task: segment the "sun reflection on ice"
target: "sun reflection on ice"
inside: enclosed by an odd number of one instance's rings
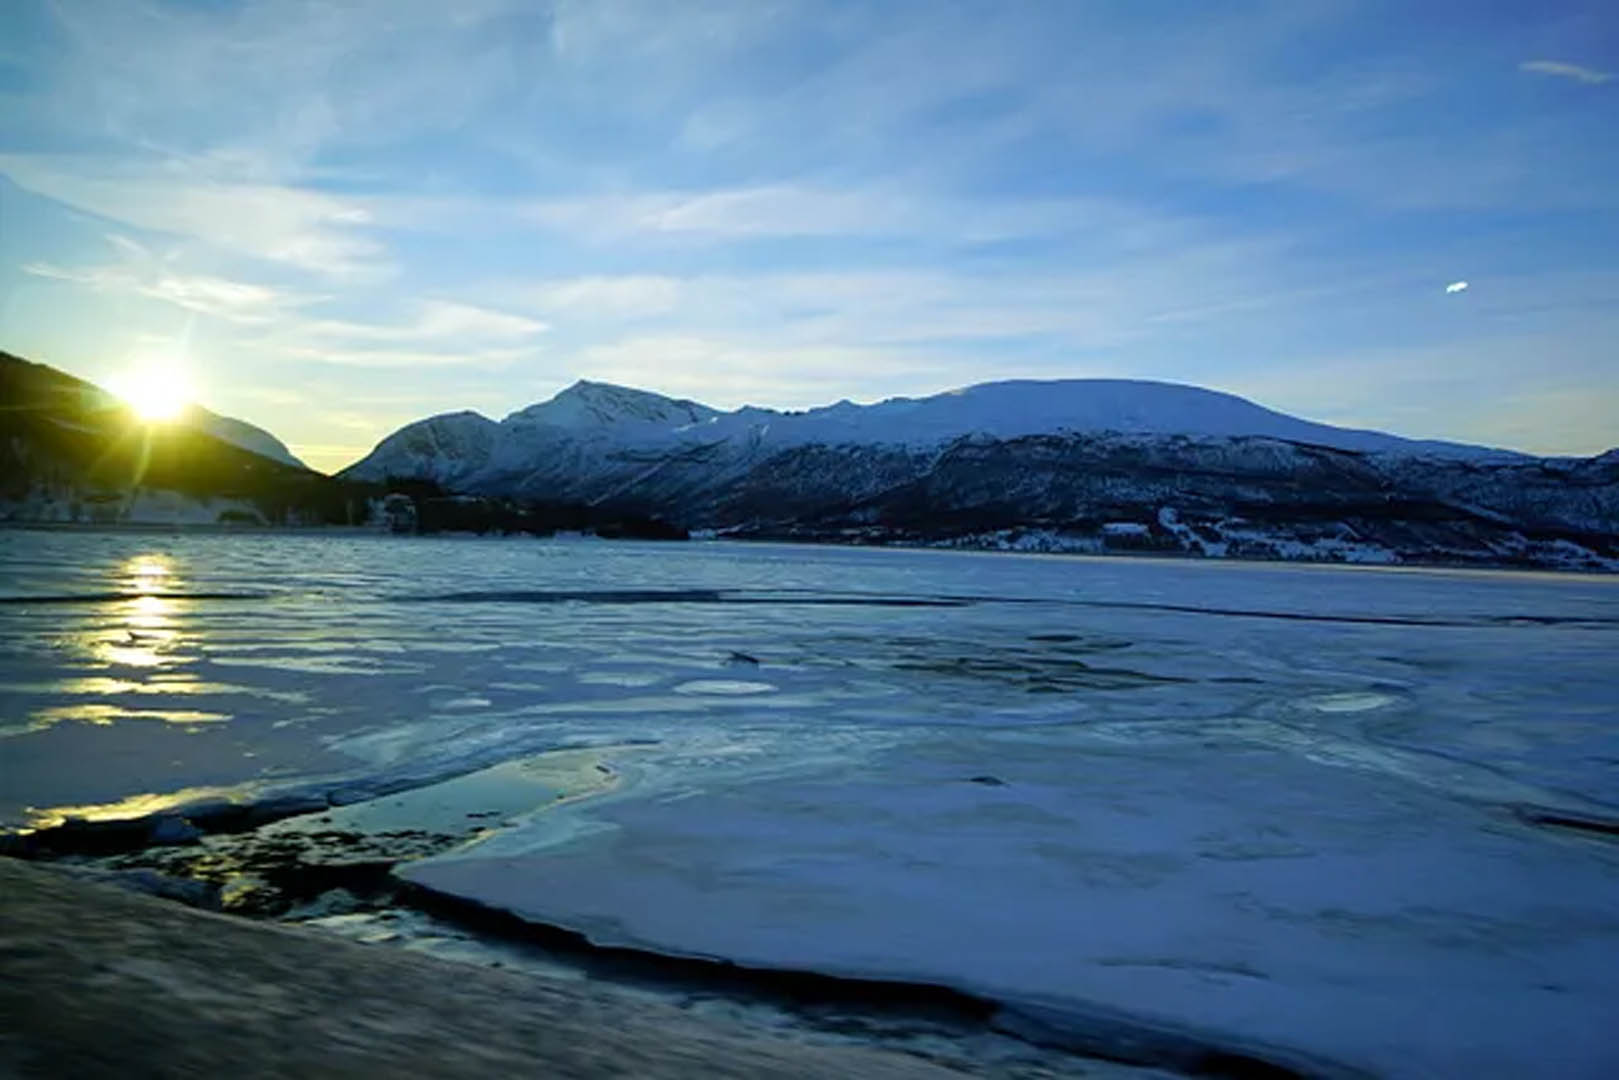
[[[154,553],[136,556],[128,560],[119,568],[120,582],[126,589],[139,592],[149,592],[162,587],[172,587],[179,584],[171,561],[166,555]]]
[[[28,728],[36,730],[71,720],[104,727],[121,720],[156,720],[188,727],[231,719],[226,713],[195,709],[167,709],[160,706],[135,708],[118,699],[131,695],[158,697],[189,694],[205,689],[196,676],[182,669],[199,659],[194,625],[187,619],[192,601],[173,593],[182,585],[172,560],[161,554],[142,554],[118,564],[110,574],[120,598],[95,606],[88,617],[60,638],[60,646],[81,658],[80,674],[51,687],[60,697],[101,699],[60,702],[31,712]],[[98,676],[83,675],[84,668],[108,672]]]
[[[197,643],[180,622],[189,611],[189,600],[172,594],[184,584],[169,555],[153,552],[128,559],[113,573],[120,593],[134,595],[112,602],[98,612],[99,619],[95,628],[86,632],[87,649],[100,665],[164,670],[194,661],[187,647]]]
[[[163,668],[189,662],[192,658],[184,654],[182,647],[188,643],[179,623],[184,601],[158,595],[150,594],[114,602],[101,612],[106,619],[88,634],[89,651],[101,664],[141,668]]]
[[[181,650],[187,641],[180,624],[187,601],[167,594],[183,585],[170,558],[158,552],[128,558],[114,573],[119,592],[137,594],[114,602],[98,611],[97,625],[85,635],[88,650],[100,664],[150,669],[171,667],[190,660]]]

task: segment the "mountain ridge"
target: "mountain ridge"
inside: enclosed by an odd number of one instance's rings
[[[286,444],[270,432],[248,421],[216,413],[199,405],[190,405],[183,415],[185,422],[201,428],[217,438],[264,457],[301,469],[309,470],[309,466],[293,454]]]
[[[918,398],[893,398],[870,405],[836,404],[794,413],[748,406],[727,412],[641,390],[582,380],[550,399],[513,413],[499,423],[475,414],[441,414],[397,431],[339,476],[378,483],[427,479],[469,495],[568,500],[656,515],[684,528],[733,536],[1089,551],[1126,548],[1213,556],[1481,563],[1619,569],[1619,452],[1581,458],[1541,458],[1508,450],[1335,427],[1292,417],[1230,394],[1182,385],[1131,380],[1009,380]]]
[[[672,398],[660,393],[603,382],[579,379],[546,401],[532,404],[509,414],[503,422],[537,422],[569,426],[570,422],[594,422],[611,426],[624,423],[696,422],[720,411],[689,400]]]
[[[1413,439],[1368,429],[1345,428],[1296,418],[1223,391],[1159,381],[1112,379],[1008,380],[981,383],[918,398],[894,397],[863,406],[845,400],[805,410],[789,411],[750,405],[727,411],[641,389],[581,379],[547,400],[513,411],[498,423],[471,411],[443,413],[409,424],[382,440],[367,456],[339,473],[378,481],[388,474],[389,440],[431,420],[442,430],[451,418],[482,428],[485,422],[508,434],[523,429],[564,429],[578,437],[584,427],[593,435],[628,427],[637,428],[625,442],[644,443],[683,435],[694,442],[746,437],[783,446],[813,443],[936,446],[964,436],[981,434],[1002,438],[1069,432],[1218,436],[1265,435],[1290,441],[1367,452],[1421,453],[1469,457],[1531,458],[1519,451],[1431,439]],[[508,460],[523,456],[531,447],[502,447]]]

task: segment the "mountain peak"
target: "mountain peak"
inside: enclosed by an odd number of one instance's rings
[[[599,427],[613,427],[630,424],[678,427],[716,415],[714,410],[692,401],[672,398],[653,392],[585,379],[579,379],[547,401],[528,407],[513,414],[507,420],[572,429]]]
[[[420,477],[451,485],[487,464],[500,425],[472,409],[437,414],[409,424],[391,434],[379,443],[368,456],[338,474],[342,478],[379,482],[391,476]]]
[[[552,400],[570,397],[592,397],[615,392],[641,393],[630,388],[610,383],[580,378],[554,396]]]

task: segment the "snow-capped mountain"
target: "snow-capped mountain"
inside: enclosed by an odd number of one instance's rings
[[[741,428],[755,429],[781,444],[937,446],[965,436],[1007,439],[1031,435],[1102,432],[1202,436],[1262,436],[1360,451],[1428,452],[1469,456],[1490,452],[1480,448],[1436,442],[1417,443],[1381,433],[1338,428],[1306,421],[1269,410],[1236,396],[1191,386],[1146,381],[1092,379],[1088,380],[1017,380],[982,384],[918,399],[896,398],[863,407],[844,402],[802,413],[783,414],[761,409],[742,409],[720,422],[733,436]]]
[[[1335,427],[1290,417],[1229,394],[1183,385],[1121,380],[991,382],[920,399],[895,398],[866,407],[844,402],[798,413],[750,407],[728,412],[639,390],[585,381],[496,423],[471,412],[435,417],[399,430],[341,476],[359,480],[427,479],[461,492],[606,504],[655,513],[687,527],[746,534],[1081,548],[1133,546],[1212,554],[1296,554],[1302,557],[1541,560],[1540,546],[1573,544],[1597,562],[1619,554],[1619,460],[1538,459],[1509,451]]]
[[[413,477],[495,491],[552,475],[554,454],[602,458],[591,471],[607,470],[626,453],[683,456],[724,446],[731,457],[754,458],[798,446],[871,446],[927,451],[964,437],[1008,439],[1033,435],[1099,433],[1237,437],[1261,436],[1358,452],[1420,453],[1478,459],[1510,456],[1507,452],[1443,442],[1418,442],[1376,432],[1331,427],[1280,414],[1233,395],[1183,385],[1123,380],[1010,381],[984,384],[919,399],[895,398],[865,407],[845,401],[800,413],[745,406],[730,413],[649,392],[582,380],[550,399],[517,411],[498,424],[474,412],[443,414],[401,428],[342,475],[378,482],[388,476]]]
[[[572,431],[611,430],[639,435],[681,428],[721,415],[718,411],[691,401],[671,399],[655,393],[585,380],[580,380],[548,401],[530,406],[507,417],[507,423],[516,426],[565,428]]]

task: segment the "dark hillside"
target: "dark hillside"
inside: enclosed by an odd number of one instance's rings
[[[47,366],[0,352],[0,502],[68,503],[68,520],[116,520],[116,506],[141,491],[169,491],[194,499],[235,499],[252,504],[266,523],[343,523],[364,515],[366,489],[260,456],[183,423],[146,424],[101,388]]]

